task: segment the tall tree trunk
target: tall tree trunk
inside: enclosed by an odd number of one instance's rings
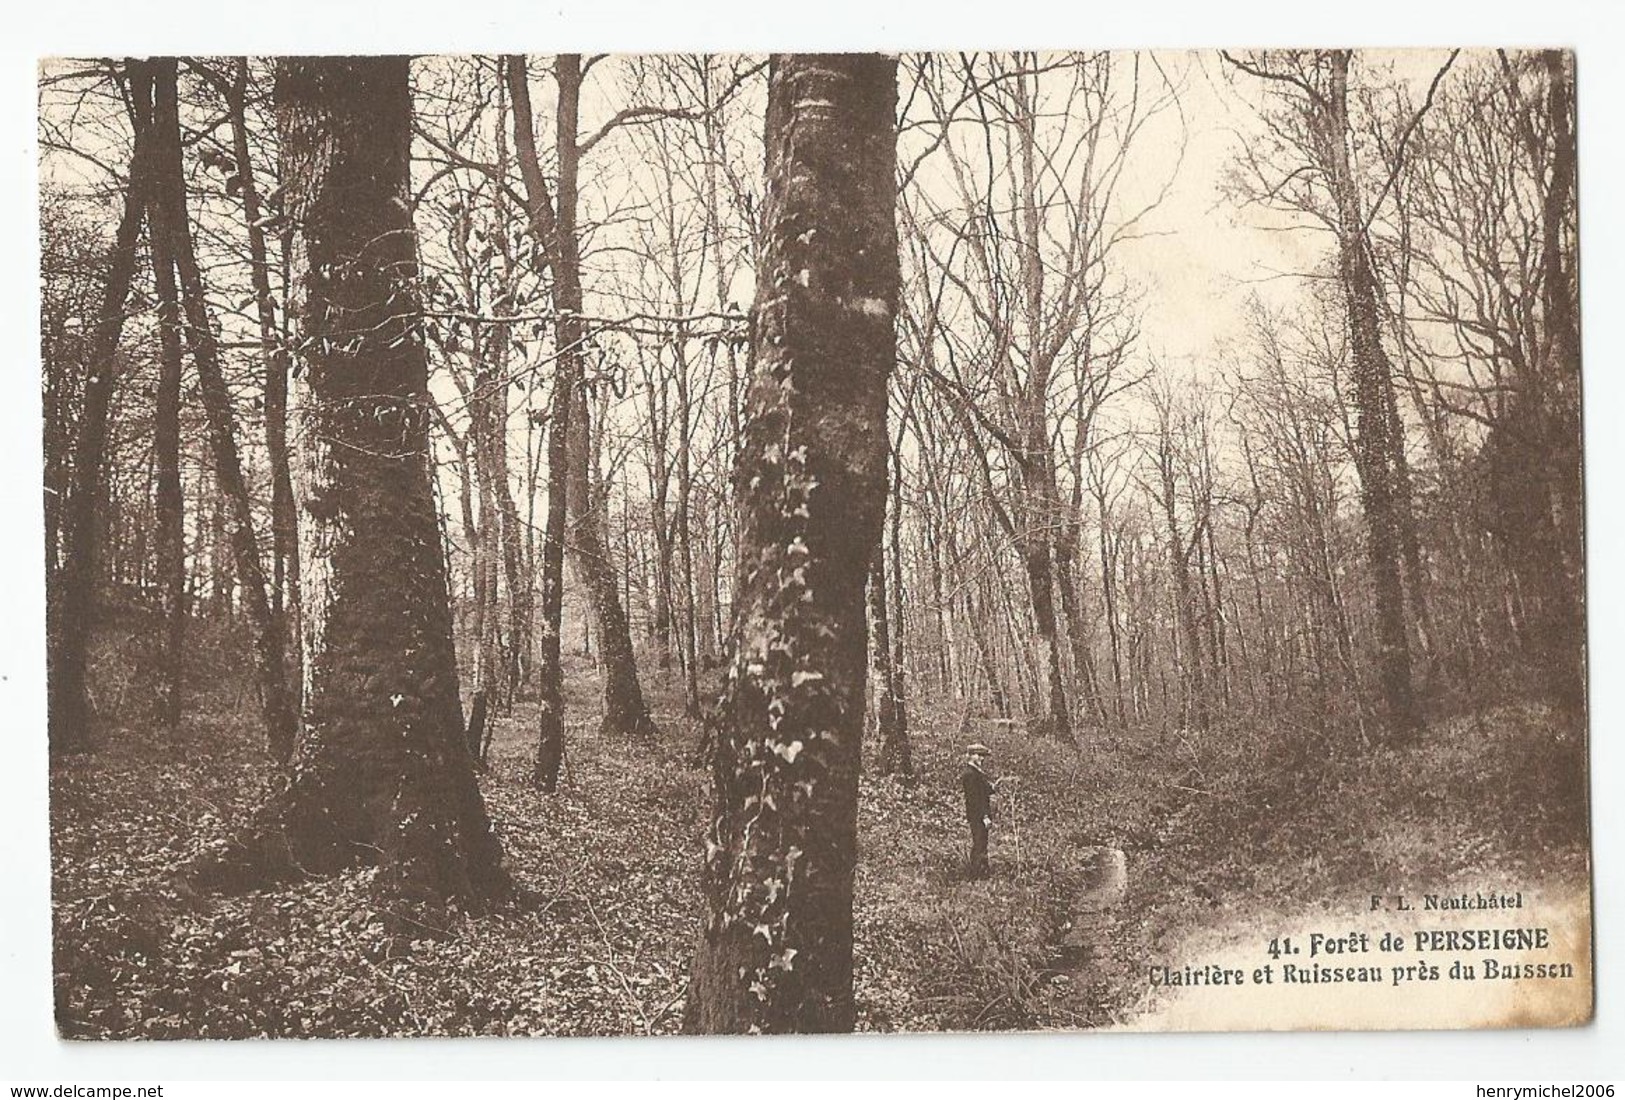
[[[1030,533],[1020,551],[1029,586],[1034,622],[1042,651],[1046,689],[1044,715],[1033,732],[1053,737],[1065,744],[1074,743],[1065,686],[1060,633],[1055,605],[1051,549],[1047,537],[1040,533]]]
[[[1121,553],[1120,544],[1116,543],[1110,529],[1110,519],[1103,485],[1099,492],[1095,494],[1099,513],[1098,545],[1105,621],[1107,630],[1113,681],[1113,713],[1119,728],[1126,723],[1124,696],[1125,679],[1118,602],[1117,563]]]
[[[515,338],[512,323],[498,322],[492,332],[493,387],[489,395],[489,418],[491,430],[490,466],[494,477],[494,491],[501,519],[501,554],[508,612],[508,644],[506,652],[504,695],[510,704],[529,672],[528,657],[532,624],[531,589],[524,571],[522,534],[509,471],[509,363]],[[503,231],[499,236],[502,280],[497,307],[498,315],[511,312],[514,300],[513,285],[516,275],[511,236],[507,235],[511,212],[506,185],[495,189],[496,218]],[[496,134],[498,171],[502,179],[508,179],[509,153],[506,117],[508,111],[506,82],[499,82]]]
[[[1546,632],[1547,678],[1554,697],[1565,706],[1582,709],[1586,703],[1586,648],[1583,456],[1581,446],[1581,338],[1574,277],[1578,262],[1570,250],[1569,219],[1576,203],[1577,161],[1571,57],[1562,51],[1547,51],[1542,55],[1548,78],[1547,109],[1552,131],[1552,166],[1543,202],[1542,285],[1548,349],[1547,362],[1552,447],[1546,452],[1550,467],[1549,512],[1560,570]]]
[[[995,629],[996,610],[989,608],[987,599],[978,601],[975,586],[967,586],[966,599],[970,632],[972,636],[983,678],[987,681],[990,700],[995,718],[1002,720],[1010,719],[1012,715],[1011,707],[995,654],[990,632]]]
[[[1360,477],[1377,619],[1378,662],[1389,737],[1395,741],[1409,740],[1419,732],[1422,720],[1414,690],[1401,565],[1404,544],[1403,517],[1393,455],[1398,442],[1391,437],[1397,425],[1389,409],[1393,368],[1381,341],[1376,277],[1368,251],[1364,217],[1348,155],[1347,79],[1350,56],[1349,51],[1332,52],[1330,90],[1317,111],[1318,135],[1336,206],[1339,272],[1348,313],[1358,412],[1354,455]]]
[[[547,447],[547,512],[542,557],[540,645],[537,655],[538,729],[532,776],[534,783],[548,793],[555,792],[564,757],[561,649],[563,568],[567,519],[565,482],[568,463],[571,400],[580,383],[581,362],[577,347],[581,330],[580,317],[559,311],[555,324],[556,366],[549,415]],[[527,214],[533,235],[543,255],[552,257],[558,233],[552,199],[540,169],[525,61],[520,55],[504,58],[504,74],[513,111],[514,147],[526,193]],[[560,274],[555,263],[555,279],[570,278],[574,273]],[[561,101],[558,108],[562,116],[566,105]]]
[[[588,593],[604,673],[602,729],[608,733],[644,738],[655,733],[638,677],[628,621],[620,597],[592,472],[595,449],[587,394],[578,391],[573,402],[566,484],[575,565]],[[577,220],[579,98],[581,83],[580,56],[566,53],[555,60],[558,89],[558,189],[554,234],[553,285],[559,355],[576,359],[575,374],[579,379],[585,334]]]
[[[869,621],[873,703],[874,736],[881,744],[884,759],[884,744],[896,736],[897,715],[894,696],[892,692],[890,628],[890,603],[887,596],[888,576],[883,551],[878,550],[871,568],[867,592]]]
[[[90,745],[90,710],[86,687],[87,654],[100,576],[98,528],[106,500],[105,459],[110,405],[118,371],[117,356],[136,260],[136,251],[150,179],[149,154],[143,134],[150,126],[152,75],[145,61],[127,61],[128,86],[137,135],[121,217],[109,257],[102,295],[90,342],[78,435],[74,447],[70,488],[61,531],[60,571],[52,579],[47,600],[48,676],[48,741],[52,755],[82,750]]]
[[[1105,725],[1106,715],[1100,693],[1097,672],[1072,565],[1069,554],[1063,550],[1058,554],[1055,566],[1055,581],[1060,600],[1062,613],[1067,625],[1067,632],[1080,695],[1080,709],[1090,721]]]
[[[476,658],[474,688],[470,701],[467,740],[477,759],[482,759],[491,708],[502,700],[499,680],[500,646],[498,559],[501,522],[496,501],[491,404],[491,391],[495,388],[488,362],[489,342],[480,331],[471,342],[476,367],[474,385],[469,404],[470,423],[468,429],[474,465],[479,518],[476,538],[471,543],[475,596],[473,635]]]
[[[360,862],[381,865],[385,881],[413,898],[452,899],[475,910],[505,893],[509,885],[463,740],[449,596],[432,485],[428,370],[417,291],[416,242],[408,206],[411,105],[406,58],[312,58],[280,61],[275,94],[294,260],[289,306],[298,338],[296,412],[306,671],[304,729],[286,783],[235,849],[213,866],[214,876],[249,883],[293,869],[322,874]]]
[[[891,654],[885,669],[886,696],[890,699],[893,720],[889,730],[882,730],[880,773],[912,776],[914,772],[908,719],[904,638],[904,593],[901,532],[901,473],[900,450],[892,448],[889,455],[893,470],[890,512],[888,522],[890,549],[890,583],[881,590],[881,598],[890,600],[890,608],[886,617],[890,625],[889,636],[876,640],[876,647],[890,644]],[[886,566],[886,555],[877,548],[877,561],[883,570]]]
[[[1534,164],[1547,166],[1542,211],[1540,270],[1543,352],[1521,380],[1504,428],[1499,428],[1503,495],[1516,498],[1499,504],[1510,558],[1526,607],[1526,647],[1551,699],[1573,709],[1585,703],[1584,522],[1580,410],[1580,334],[1569,240],[1577,166],[1572,78],[1565,53],[1547,50],[1540,58],[1547,82],[1545,109],[1550,135],[1544,138],[1527,126],[1524,139]]]
[[[865,581],[881,536],[886,494],[886,383],[895,358],[894,320],[898,294],[895,170],[896,59],[878,55],[791,55],[774,56],[769,75],[764,233],[754,313],[754,369],[735,480],[740,499],[741,549],[727,685],[719,709],[712,763],[713,800],[703,881],[708,916],[693,966],[684,1027],[691,1032],[842,1032],[854,1027],[852,909],[857,850],[857,791],[866,663]]]
[[[1182,689],[1182,719],[1198,730],[1208,726],[1209,703],[1205,675],[1201,627],[1189,567],[1190,552],[1200,532],[1193,532],[1188,541],[1179,526],[1171,431],[1165,413],[1157,456],[1161,490],[1160,501],[1166,526],[1169,573],[1172,581],[1179,640],[1183,651],[1178,662]]]
[[[674,357],[678,395],[677,430],[678,437],[676,527],[677,548],[682,572],[683,601],[680,643],[683,657],[685,712],[689,717],[698,717],[701,709],[698,680],[699,632],[697,614],[698,597],[693,542],[693,474],[691,445],[692,403],[689,384],[687,359],[679,335]]]
[[[228,528],[233,565],[253,636],[256,669],[265,724],[267,750],[278,763],[286,760],[292,751],[298,723],[295,700],[288,681],[284,632],[273,617],[253,523],[252,507],[239,456],[230,393],[225,382],[188,220],[179,130],[175,59],[154,61],[155,99],[154,128],[165,136],[158,147],[166,158],[156,164],[157,201],[163,213],[162,224],[153,226],[167,241],[178,272],[188,343],[199,378],[199,390],[209,426],[210,446]]]
[[[523,58],[508,58],[506,70],[515,121],[515,146],[527,192],[530,222],[552,265],[559,381],[569,380],[567,431],[555,420],[553,439],[567,446],[558,484],[566,501],[576,568],[585,585],[597,631],[604,672],[603,730],[642,738],[655,733],[637,674],[629,626],[621,601],[592,477],[593,452],[589,405],[580,387],[585,336],[577,219],[577,195],[580,155],[578,132],[581,63],[579,55],[567,54],[556,57],[558,170],[556,206],[550,201],[535,153],[535,142]],[[550,493],[556,487],[551,467],[552,447],[550,442]]]
[[[180,309],[170,234],[161,202],[149,202],[148,219],[152,227],[150,252],[157,294],[160,344],[160,374],[156,393],[153,426],[153,448],[156,467],[155,517],[157,529],[155,542],[160,602],[164,623],[162,636],[158,694],[159,721],[172,728],[180,723],[183,649],[187,611],[185,596],[186,577],[183,494],[180,467],[180,415],[183,360]],[[154,155],[160,165],[180,162],[179,131],[165,125],[167,108],[155,112]]]
[[[650,523],[653,542],[651,592],[652,612],[648,626],[656,648],[658,668],[664,671],[671,667],[672,642],[672,572],[674,553],[672,529],[668,517],[669,472],[667,450],[668,431],[666,382],[656,352],[654,374],[648,382],[649,478]]]
[[[254,175],[245,117],[248,80],[247,58],[238,58],[226,93],[237,173],[235,180],[243,208],[250,249],[251,276],[266,371],[264,394],[265,436],[271,475],[271,505],[273,549],[272,613],[293,654],[299,652],[299,572],[296,507],[294,503],[287,431],[288,360],[277,322],[262,215],[262,206]],[[292,674],[298,676],[298,661],[294,661]]]
[[[913,775],[912,748],[909,738],[901,664],[903,660],[901,598],[902,571],[900,561],[900,497],[894,488],[888,492],[891,519],[888,525],[891,545],[889,559],[883,544],[877,545],[869,579],[868,598],[875,699],[875,732],[880,743],[878,770],[881,775]],[[898,455],[892,450],[890,457],[895,469]]]

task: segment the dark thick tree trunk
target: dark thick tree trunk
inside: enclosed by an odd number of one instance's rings
[[[1045,736],[1051,736],[1065,744],[1075,744],[1066,694],[1059,625],[1055,606],[1051,549],[1046,535],[1034,532],[1025,539],[1021,551],[1030,593],[1034,620],[1045,662],[1046,710],[1033,732]]]
[[[1525,605],[1525,645],[1548,696],[1569,709],[1583,707],[1585,700],[1585,639],[1579,323],[1570,242],[1577,163],[1574,131],[1572,78],[1564,52],[1548,51],[1541,58],[1547,81],[1546,107],[1550,137],[1527,132],[1530,158],[1548,165],[1542,208],[1541,269],[1543,355],[1525,371],[1503,425],[1498,425],[1487,444],[1497,497],[1494,505]]]
[[[1322,156],[1336,204],[1339,270],[1348,312],[1357,407],[1355,455],[1366,522],[1368,551],[1376,607],[1378,660],[1389,737],[1397,742],[1411,739],[1419,732],[1422,720],[1414,691],[1401,563],[1405,541],[1401,491],[1392,455],[1400,444],[1392,435],[1400,426],[1391,412],[1392,365],[1382,344],[1377,285],[1368,250],[1363,214],[1348,156],[1349,125],[1347,111],[1348,51],[1335,51],[1331,57],[1332,71],[1329,90],[1317,119]]]
[[[505,893],[508,882],[464,743],[447,581],[431,481],[428,370],[416,293],[416,245],[408,203],[411,106],[406,58],[289,59],[280,63],[275,94],[293,251],[290,309],[298,339],[295,403],[306,661],[304,729],[286,782],[240,845],[213,869],[250,882],[292,870],[328,873],[359,862],[381,865],[389,885],[426,900],[454,898],[474,909]]]
[[[1057,555],[1055,583],[1060,599],[1062,614],[1066,621],[1069,643],[1079,690],[1079,707],[1086,720],[1103,726],[1106,722],[1106,714],[1100,692],[1098,675],[1083,613],[1080,597],[1069,554],[1063,550]]]
[[[689,1032],[844,1032],[854,1027],[852,906],[857,847],[857,791],[866,663],[865,582],[881,536],[886,494],[886,382],[895,357],[894,320],[898,290],[895,190],[896,60],[875,55],[777,55],[771,61],[766,124],[767,186],[753,331],[754,365],[735,480],[739,499],[741,551],[726,685],[712,747],[713,799],[703,880],[708,916],[694,963],[684,1022]]]
[[[1034,624],[1042,650],[1045,714],[1033,724],[1032,733],[1053,737],[1066,745],[1075,744],[1069,705],[1063,657],[1063,643],[1056,606],[1053,529],[1059,518],[1053,510],[1053,461],[1044,397],[1048,388],[1043,374],[1036,369],[1028,384],[1037,396],[1024,402],[1022,408],[1024,456],[1019,465],[1021,506],[1015,539],[1027,579]]]
[[[1547,348],[1547,386],[1551,428],[1548,447],[1550,518],[1558,568],[1543,640],[1548,688],[1561,704],[1581,710],[1586,705],[1586,645],[1584,503],[1581,407],[1581,341],[1575,277],[1577,266],[1570,226],[1576,203],[1577,161],[1571,57],[1562,51],[1547,51],[1543,56],[1548,78],[1547,108],[1552,130],[1552,164],[1543,205],[1542,276]]]
[[[109,413],[117,372],[117,352],[136,263],[136,248],[143,222],[143,211],[150,184],[149,153],[142,138],[150,123],[152,76],[146,63],[133,60],[127,66],[130,99],[137,126],[137,142],[133,152],[123,209],[112,247],[99,308],[91,338],[78,435],[75,442],[69,494],[61,529],[60,571],[51,580],[47,596],[48,738],[52,755],[82,750],[90,744],[90,710],[86,687],[87,654],[99,576],[98,527],[106,497],[104,470]]]
[[[189,227],[179,131],[175,59],[154,61],[155,99],[154,126],[164,136],[157,148],[165,158],[155,163],[156,198],[164,216],[153,227],[165,238],[178,272],[187,340],[198,375],[201,400],[208,420],[210,445],[241,599],[253,632],[255,661],[265,725],[267,751],[280,763],[291,754],[298,723],[294,694],[290,689],[286,663],[286,638],[278,620],[273,615],[253,524],[252,507],[239,456],[230,394],[223,376],[215,336]]]

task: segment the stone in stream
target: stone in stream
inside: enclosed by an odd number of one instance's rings
[[[1071,917],[1062,928],[1056,945],[1060,952],[1056,963],[1067,968],[1073,968],[1083,963],[1098,945],[1106,919],[1101,914],[1121,904],[1126,894],[1127,882],[1126,854],[1122,849],[1102,846],[1091,846],[1078,849],[1078,863],[1082,876],[1082,884],[1070,907]]]
[[[1083,875],[1083,886],[1076,898],[1075,910],[1079,912],[1094,912],[1115,907],[1123,901],[1127,886],[1126,854],[1122,849],[1110,847],[1088,847],[1080,850],[1079,859]]]

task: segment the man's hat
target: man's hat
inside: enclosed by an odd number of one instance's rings
[[[967,755],[991,755],[991,750],[984,744],[977,742],[969,745],[966,750]]]

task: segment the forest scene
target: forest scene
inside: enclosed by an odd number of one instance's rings
[[[957,1031],[1191,1027],[1146,968],[1380,894],[1518,889],[1562,902],[1590,933],[1586,627],[1574,57],[1560,50],[1301,50],[1171,52],[54,58],[38,67],[39,214],[54,1010],[67,1039]]]

